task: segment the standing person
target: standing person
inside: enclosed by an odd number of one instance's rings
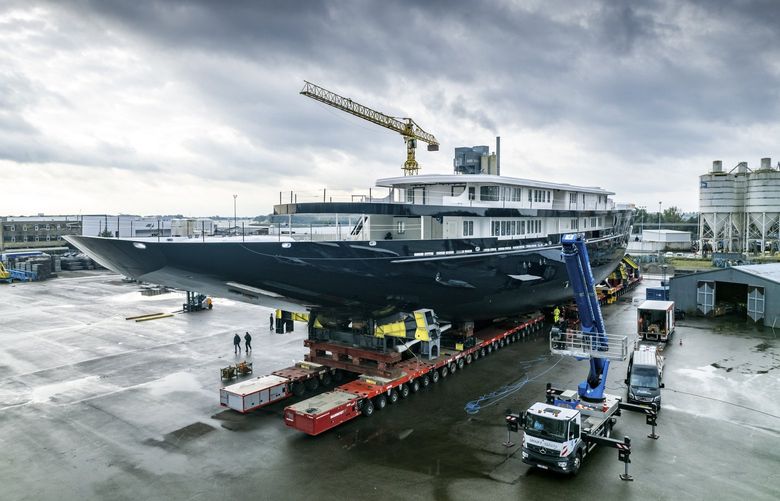
[[[234,354],[238,354],[239,356],[241,353],[241,349],[240,342],[241,344],[241,339],[237,333],[234,336],[233,340],[234,348]]]
[[[553,312],[553,322],[554,326],[559,324],[561,311],[560,311],[559,307],[556,306]]]
[[[273,331],[274,329],[274,315],[272,312],[270,315],[270,330]]]
[[[246,331],[244,338],[245,342],[245,351],[248,355],[251,350],[251,342],[252,338],[248,331],[247,333]]]

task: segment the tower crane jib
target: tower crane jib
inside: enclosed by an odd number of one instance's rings
[[[420,167],[415,158],[416,141],[421,141],[428,144],[427,151],[439,151],[439,142],[433,135],[425,131],[410,118],[398,118],[389,116],[360,104],[348,98],[339,95],[315,84],[305,81],[305,85],[300,94],[311,98],[343,111],[401,134],[404,139],[407,150],[407,157],[403,167],[404,175],[413,175],[418,173]]]

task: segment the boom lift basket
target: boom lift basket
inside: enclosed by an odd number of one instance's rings
[[[626,360],[628,353],[628,341],[626,336],[591,333],[576,331],[563,332],[557,328],[553,328],[550,333],[550,349],[552,353],[562,355],[575,357],[581,359],[600,358],[614,360]]]

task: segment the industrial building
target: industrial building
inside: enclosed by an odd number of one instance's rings
[[[199,237],[203,234],[208,235],[214,235],[216,226],[215,222],[211,219],[162,216],[115,215],[86,215],[82,217],[83,229],[82,236],[107,236],[125,238],[152,237]]]
[[[700,177],[699,205],[700,209],[699,240],[701,250],[708,243],[714,251],[743,252],[764,252],[778,249],[778,234],[780,227],[780,165],[773,167],[770,158],[762,158],[760,168],[756,170],[749,169],[747,162],[741,162],[729,172],[723,172],[722,161],[714,161],[711,172]]]
[[[3,228],[0,232],[0,250],[7,250],[11,249],[48,247],[64,245],[63,235],[82,235],[82,224],[78,216],[39,216],[0,217],[0,224]]]
[[[496,148],[497,152],[491,154],[488,146],[459,147],[455,148],[453,164],[454,170],[456,174],[487,174],[500,175],[499,153],[500,151],[500,138],[496,137]]]
[[[643,230],[641,238],[637,237],[628,244],[627,252],[632,255],[649,254],[668,251],[673,251],[690,252],[692,243],[690,232],[674,230],[658,229],[660,230]]]
[[[677,307],[687,313],[708,316],[717,316],[732,314],[743,316],[771,327],[780,326],[780,263],[738,266],[678,276],[670,279],[670,297]]]

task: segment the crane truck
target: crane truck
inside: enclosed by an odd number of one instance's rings
[[[523,430],[522,461],[534,467],[577,475],[583,462],[598,445],[606,446],[618,449],[618,459],[625,464],[625,472],[619,476],[623,480],[633,480],[628,471],[632,442],[627,436],[620,440],[611,438],[613,428],[623,410],[645,413],[647,424],[653,426],[649,438],[657,439],[655,432],[657,413],[655,406],[624,403],[621,398],[604,392],[610,360],[625,360],[628,353],[628,341],[626,336],[610,335],[606,333],[583,234],[566,234],[561,238],[562,252],[581,323],[581,331],[562,331],[553,327],[550,336],[551,353],[589,360],[590,370],[587,379],[580,383],[576,391],[556,389],[551,384],[547,385],[546,402],[537,402],[524,412],[516,414],[508,411],[505,419],[509,432]]]

